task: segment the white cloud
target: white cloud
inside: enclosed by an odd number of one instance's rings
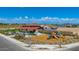
[[[59,18],[63,21],[71,21],[75,20],[75,18]]]
[[[53,17],[50,17],[46,16],[48,17],[41,17],[42,20],[55,20],[66,19],[64,18]]]
[[[61,18],[56,17],[52,17],[53,20],[59,19]]]
[[[54,18],[50,17],[46,16],[47,17],[43,17],[40,19],[45,20],[52,20]]]
[[[19,17],[19,19],[22,19],[22,17]]]
[[[25,15],[25,19],[28,19],[30,17],[26,16]]]

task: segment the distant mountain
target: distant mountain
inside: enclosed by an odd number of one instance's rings
[[[25,18],[19,17],[21,18],[0,18],[0,23],[7,23],[11,24],[15,23],[20,24],[30,24],[34,23],[39,24],[68,24],[66,23],[73,24],[79,24],[79,19],[77,18],[60,18],[52,17],[48,17],[36,18]]]

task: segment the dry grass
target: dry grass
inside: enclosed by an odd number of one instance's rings
[[[79,33],[79,28],[71,28],[61,27],[56,30],[60,31],[64,31],[73,32]]]
[[[42,42],[48,44],[57,44],[58,43],[58,39],[54,38],[52,38],[48,39],[48,35],[41,35],[39,36],[34,36],[32,37],[32,41],[36,42],[34,43]],[[60,38],[62,42],[65,42],[65,39],[64,38]]]

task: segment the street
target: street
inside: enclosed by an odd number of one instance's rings
[[[21,47],[10,41],[1,36],[0,37],[0,51],[28,51],[28,48],[27,50]]]

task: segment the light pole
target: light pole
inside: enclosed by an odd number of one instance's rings
[[[57,39],[58,41],[59,48],[62,48],[62,37],[61,32],[59,32],[57,33],[58,37]]]
[[[28,37],[29,41],[29,43],[28,47],[31,47],[32,44],[30,32],[28,36],[30,37]]]
[[[32,43],[32,39],[31,38],[34,33],[35,32],[31,32],[29,29],[28,37],[29,43],[28,47],[31,47]]]

